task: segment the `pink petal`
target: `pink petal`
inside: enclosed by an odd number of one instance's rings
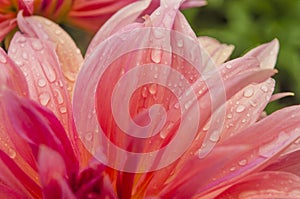
[[[71,10],[68,14],[66,21],[76,26],[81,27],[91,32],[96,32],[102,24],[106,21],[116,12],[121,9],[128,4],[129,4],[135,1],[133,0],[126,0],[120,1],[110,0],[102,1],[92,0],[88,1],[84,0],[77,0],[73,2],[73,5]]]
[[[48,43],[45,40],[51,41],[53,44],[53,49],[56,54],[55,57],[57,56],[59,62],[55,66],[57,71],[62,71],[64,78],[58,77],[58,79],[64,82],[65,80],[67,84],[67,88],[69,92],[71,97],[72,97],[73,86],[78,72],[83,61],[82,55],[81,54],[75,43],[69,35],[58,25],[51,21],[45,18],[37,16],[25,17],[24,19],[21,14],[20,12],[18,15],[18,23],[19,27],[25,35],[25,37],[29,36],[37,39],[44,43]]]
[[[43,144],[51,148],[61,154],[65,161],[68,167],[68,172],[72,173],[77,171],[78,167],[78,161],[74,154],[73,150],[64,130],[62,126],[56,117],[50,111],[30,100],[16,96],[15,94],[9,91],[5,91],[3,94],[3,104],[6,110],[9,119],[12,126],[17,133],[29,143],[30,143],[34,154],[36,158],[38,154],[38,146]]]
[[[205,36],[201,36],[203,37],[198,37],[199,43],[207,50],[209,55],[211,55],[212,58],[217,65],[220,65],[224,63],[229,57],[234,49],[234,46],[232,45],[221,44],[220,42],[213,38]]]
[[[39,152],[38,159],[40,179],[42,185],[43,191],[43,197],[51,199],[52,198],[67,198],[74,199],[76,198],[72,191],[67,182],[67,172],[64,160],[59,153],[47,147],[48,146],[41,145],[39,148]]]
[[[20,68],[25,76],[29,87],[29,92],[30,98],[38,102],[42,105],[50,109],[55,114],[67,131],[69,139],[70,139],[75,150],[77,149],[75,142],[75,132],[72,119],[71,106],[69,96],[67,90],[64,85],[62,74],[59,68],[59,61],[56,55],[54,45],[50,42],[37,39],[16,33],[11,42],[8,53],[10,57],[14,59],[16,63]]]
[[[23,10],[25,15],[31,15],[33,13],[34,9],[34,1],[32,0],[18,0],[18,8],[19,10]]]
[[[39,197],[41,194],[41,190],[38,184],[22,169],[14,162],[14,160],[2,151],[0,151],[0,167],[1,171],[0,176],[0,197],[3,192],[9,191],[8,190],[8,189],[13,187],[16,193],[19,194],[25,195],[28,197]],[[4,191],[1,186],[5,185],[9,187],[5,190]]]
[[[1,85],[5,85],[6,87],[11,89],[18,93],[20,95],[24,96],[28,96],[28,90],[27,83],[24,76],[22,72],[16,65],[7,55],[5,51],[1,48],[0,49],[0,83]]]
[[[283,93],[279,93],[272,95],[272,96],[270,100],[270,102],[275,101],[282,98],[290,96],[294,96],[295,94],[291,92],[281,92]]]
[[[270,42],[259,46],[250,51],[245,55],[243,56],[250,57],[248,56],[256,57],[260,62],[260,67],[263,68],[274,68],[276,62],[279,49],[279,43],[277,39],[274,39],[274,40]]]
[[[97,45],[114,33],[123,27],[129,24],[134,22],[147,7],[149,6],[150,2],[149,0],[144,0],[146,1],[138,1],[133,3],[126,6],[121,9],[115,14],[101,27],[93,38],[88,48],[86,53],[86,57],[90,54]]]
[[[300,118],[300,106],[293,106],[276,112],[248,128],[244,130],[241,134],[238,134],[217,145],[211,153],[207,157],[200,159],[196,157],[192,160],[186,163],[186,166],[181,170],[177,176],[162,193],[164,198],[175,194],[177,197],[184,196],[189,198],[194,195],[199,194],[203,195],[216,189],[224,187],[233,183],[250,173],[257,171],[268,164],[300,136],[299,126]]]
[[[292,173],[297,175],[300,176],[300,164],[299,160],[300,156],[300,150],[293,152],[282,156],[273,163],[266,168],[264,169],[267,171],[284,171]]]
[[[242,198],[254,198],[267,199],[269,198],[292,199],[300,198],[299,191],[300,193],[300,177],[290,173],[282,172],[264,172],[256,174],[250,176],[238,183],[226,190],[221,194],[216,197],[216,199]]]
[[[0,23],[0,42],[2,42],[9,32],[15,28],[16,26],[16,20],[14,19],[8,19],[10,20],[6,20]]]

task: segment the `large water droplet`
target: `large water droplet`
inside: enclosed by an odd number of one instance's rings
[[[160,49],[152,49],[151,56],[152,61],[155,63],[160,63],[162,55],[162,50]]]
[[[40,94],[39,96],[39,100],[42,105],[45,106],[49,103],[50,99],[50,97],[49,93],[45,93],[47,92]]]
[[[244,105],[240,105],[236,108],[236,112],[239,113],[243,112],[245,110],[245,106]]]
[[[55,89],[56,97],[58,104],[62,104],[64,101],[63,96],[60,91],[61,90]]]
[[[253,88],[249,87],[251,88],[246,88],[243,93],[244,97],[251,97],[252,96],[254,92]]]

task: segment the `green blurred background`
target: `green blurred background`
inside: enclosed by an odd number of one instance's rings
[[[276,92],[291,91],[295,93],[295,97],[288,97],[271,103],[267,108],[267,112],[271,112],[281,107],[293,104],[300,104],[300,0],[208,0],[208,5],[200,8],[195,8],[183,11],[197,35],[205,35],[213,37],[224,43],[232,44],[236,47],[231,58],[239,57],[252,48],[260,44],[270,41],[275,38],[278,38],[280,43],[280,51],[276,67],[280,72],[275,76],[276,82]]]

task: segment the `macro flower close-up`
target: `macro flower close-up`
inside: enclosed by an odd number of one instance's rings
[[[210,1],[199,0],[76,1],[4,1],[0,3],[1,19],[1,42],[10,35],[9,41],[0,51],[0,198],[112,198],[117,199],[144,198],[148,199],[183,198],[225,199],[246,198],[300,198],[300,105],[292,105],[267,114],[265,110],[269,103],[295,94],[288,92],[279,92],[274,95],[275,81],[272,76],[279,72],[275,68],[280,42],[275,38],[250,50],[240,57],[229,59],[235,47],[207,36],[197,36],[181,10],[206,5]],[[59,17],[87,31],[95,32],[87,48],[83,50],[78,48],[79,37],[73,39],[60,23]]]

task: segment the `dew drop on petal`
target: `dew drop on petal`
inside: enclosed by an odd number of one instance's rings
[[[0,55],[0,62],[4,64],[8,62],[7,61],[5,57],[1,54]]]
[[[41,105],[45,106],[49,103],[50,99],[50,97],[49,93],[43,93],[39,95],[39,100],[41,104]]]
[[[91,141],[93,137],[93,133],[92,132],[88,132],[84,137],[86,141]]]
[[[155,63],[160,63],[162,55],[162,50],[158,49],[152,49],[151,56],[152,61]]]
[[[25,52],[23,52],[22,55],[23,59],[27,60],[28,58],[28,54]]]
[[[43,87],[46,86],[47,83],[45,79],[39,79],[38,81],[38,85],[39,87]]]
[[[177,45],[179,48],[183,47],[183,40],[182,39],[178,39],[177,41]]]
[[[213,131],[209,138],[209,140],[213,142],[217,142],[220,138],[220,134],[219,131],[215,130],[216,131]]]
[[[61,30],[57,29],[56,31],[55,29],[55,34],[60,35],[61,34]]]
[[[229,113],[228,115],[227,113],[227,118],[230,119],[234,116],[233,115]]]
[[[231,69],[232,67],[232,65],[228,64],[225,66],[227,69]]]
[[[244,166],[249,162],[245,159],[240,160],[238,163],[240,166]]]
[[[251,97],[252,96],[254,92],[253,88],[246,88],[243,93],[243,96],[246,97]]]
[[[240,105],[236,108],[236,112],[239,113],[243,112],[245,110],[245,106],[244,105]]]
[[[14,158],[15,158],[17,154],[16,155],[16,151],[10,148],[9,148],[8,152],[8,156],[13,159]]]
[[[262,85],[260,88],[263,92],[267,92],[268,91],[268,87],[266,85]]]
[[[43,69],[44,73],[49,81],[50,82],[54,82],[56,79],[56,74],[54,70],[53,71],[52,66],[49,65],[44,63],[41,63],[41,65]]]
[[[59,113],[66,113],[67,111],[66,107],[60,107],[59,111],[61,112]]]
[[[150,94],[154,95],[157,91],[157,85],[155,84],[151,84],[148,89]]]
[[[39,51],[43,49],[43,47],[42,43],[38,40],[35,40],[31,42],[32,48],[35,50]]]

